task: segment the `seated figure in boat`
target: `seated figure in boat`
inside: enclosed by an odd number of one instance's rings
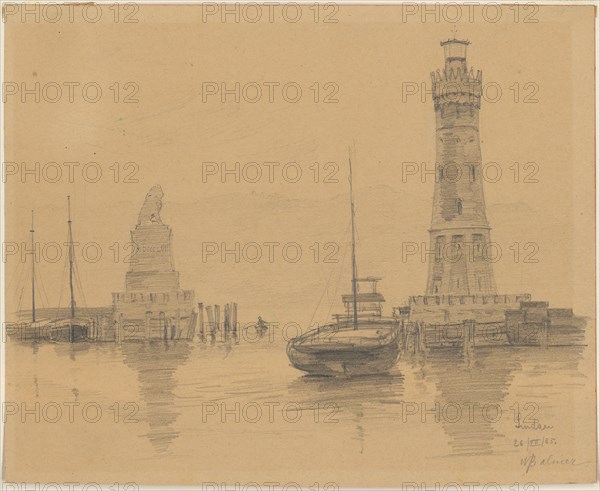
[[[263,320],[261,316],[259,316],[256,325],[257,328],[261,330],[265,330],[268,329],[268,324]]]

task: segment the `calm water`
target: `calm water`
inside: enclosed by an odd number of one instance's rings
[[[468,355],[459,350],[443,350],[420,354],[405,354],[389,375],[352,379],[334,379],[309,377],[289,366],[282,337],[275,332],[255,341],[172,341],[83,344],[7,344],[7,399],[31,409],[40,403],[37,414],[7,416],[7,459],[10,480],[22,480],[25,474],[40,480],[65,479],[66,474],[79,481],[160,483],[174,481],[188,484],[206,482],[286,482],[385,485],[438,480],[481,479],[508,472],[515,482],[544,480],[537,467],[526,472],[521,460],[532,453],[527,439],[545,437],[556,441],[534,451],[577,457],[577,468],[559,470],[578,473],[593,464],[587,462],[587,439],[594,435],[573,425],[579,411],[586,418],[593,402],[593,377],[582,376],[593,354],[592,348],[478,348]],[[457,477],[455,467],[459,461],[471,474]]]

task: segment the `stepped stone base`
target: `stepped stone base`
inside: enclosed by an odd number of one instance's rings
[[[399,308],[401,322],[410,329],[418,332],[427,347],[458,345],[463,345],[466,338],[462,333],[465,323],[472,322],[474,327],[473,342],[477,345],[520,345],[543,346],[569,346],[586,344],[586,318],[575,316],[571,308],[550,308],[547,301],[532,301],[529,294],[515,295],[471,296],[426,296],[410,297],[408,305]]]
[[[180,289],[179,274],[175,269],[172,253],[172,233],[170,227],[162,223],[160,216],[163,194],[160,186],[155,186],[148,192],[136,226],[131,232],[131,238],[135,248],[131,261],[131,267],[125,278],[125,291],[113,293],[113,325],[111,330],[116,340],[155,339],[172,339],[189,338],[193,336],[197,318],[195,310],[195,295],[193,291]]]
[[[418,321],[432,324],[455,323],[467,320],[474,320],[480,322],[487,322],[504,321],[506,310],[519,309],[521,302],[531,301],[531,294],[512,294],[510,295],[471,295],[413,296],[409,298],[407,307],[400,307],[400,318],[406,321]]]

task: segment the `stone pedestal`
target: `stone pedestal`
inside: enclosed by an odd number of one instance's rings
[[[172,233],[170,227],[162,223],[159,213],[162,206],[162,191],[158,185],[150,190],[140,213],[140,218],[137,225],[131,232],[131,240],[135,247],[131,260],[130,270],[126,273],[125,291],[113,293],[113,309],[114,319],[119,325],[122,340],[133,339],[149,339],[158,338],[175,339],[188,336],[193,331],[195,296],[193,290],[180,290],[179,273],[175,270],[172,249]]]

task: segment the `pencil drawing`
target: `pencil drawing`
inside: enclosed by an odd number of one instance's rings
[[[547,438],[553,425],[560,426],[560,400],[578,392],[589,377],[582,367],[590,352],[590,322],[567,305],[553,306],[527,292],[505,291],[496,281],[495,264],[486,255],[492,241],[492,225],[486,208],[479,120],[482,98],[483,74],[467,66],[468,41],[454,38],[442,41],[445,67],[431,73],[435,134],[435,180],[432,199],[425,197],[432,206],[425,287],[407,298],[398,295],[386,316],[383,295],[378,289],[387,264],[398,256],[383,258],[391,243],[403,240],[387,219],[384,207],[374,215],[388,235],[376,236],[374,271],[360,276],[357,263],[364,256],[357,231],[355,205],[368,195],[383,196],[381,189],[353,189],[352,168],[372,165],[364,160],[348,161],[350,191],[339,198],[350,211],[349,241],[350,258],[336,263],[338,278],[350,276],[352,292],[342,295],[342,311],[315,327],[312,320],[292,336],[283,330],[269,298],[269,288],[288,290],[298,309],[310,311],[311,295],[297,293],[285,273],[261,271],[240,279],[226,301],[214,298],[211,284],[190,271],[190,255],[174,254],[174,236],[183,241],[197,240],[191,230],[205,226],[195,211],[180,211],[186,206],[176,203],[177,190],[155,184],[144,195],[131,194],[128,219],[114,227],[134,244],[123,288],[100,301],[105,307],[87,308],[77,303],[80,284],[74,250],[70,196],[68,200],[68,307],[39,309],[41,267],[31,254],[30,279],[18,293],[31,301],[31,308],[20,306],[8,328],[10,357],[23,364],[14,376],[36,402],[60,393],[69,403],[94,397],[108,407],[112,400],[130,397],[131,420],[141,423],[123,430],[123,439],[132,449],[131,461],[176,469],[200,461],[204,473],[223,455],[239,458],[245,450],[256,469],[263,457],[253,445],[273,461],[277,456],[277,441],[284,436],[290,448],[347,453],[355,464],[363,458],[388,459],[385,443],[404,438],[411,443],[402,458],[443,459],[465,457],[523,456],[514,443],[527,425],[547,424]],[[300,412],[319,408],[327,421],[341,424],[310,426],[304,421],[290,431],[287,419],[272,426],[221,424],[250,418],[244,409],[288,403]],[[449,411],[465,405],[502,407],[505,417],[451,418]],[[313,207],[307,200],[292,203],[312,220],[321,206],[333,215],[332,196],[322,195]],[[515,399],[544,403],[543,419],[527,418],[522,407],[512,410]],[[395,291],[399,283],[415,286],[414,278],[386,275],[386,292]],[[239,298],[240,289],[261,291],[254,306],[244,305]],[[237,194],[232,209],[241,216],[252,206]],[[110,390],[95,390],[94,379],[105,375]],[[178,229],[171,217],[183,213],[190,226]],[[314,275],[309,286],[322,285],[330,293],[321,276]],[[427,413],[438,419],[439,427],[426,427]],[[435,448],[421,449],[413,442],[435,442]],[[561,384],[539,383],[554,373]],[[30,232],[31,250],[35,250],[33,211]],[[238,439],[249,438],[250,446],[236,448]],[[202,268],[226,268],[224,264],[201,264]],[[260,312],[257,322],[245,311]],[[187,202],[200,202],[201,197],[187,196]],[[56,370],[56,378],[47,377],[45,370]],[[338,305],[337,287],[332,305]],[[253,199],[268,201],[254,192]],[[214,209],[226,209],[220,201]]]

